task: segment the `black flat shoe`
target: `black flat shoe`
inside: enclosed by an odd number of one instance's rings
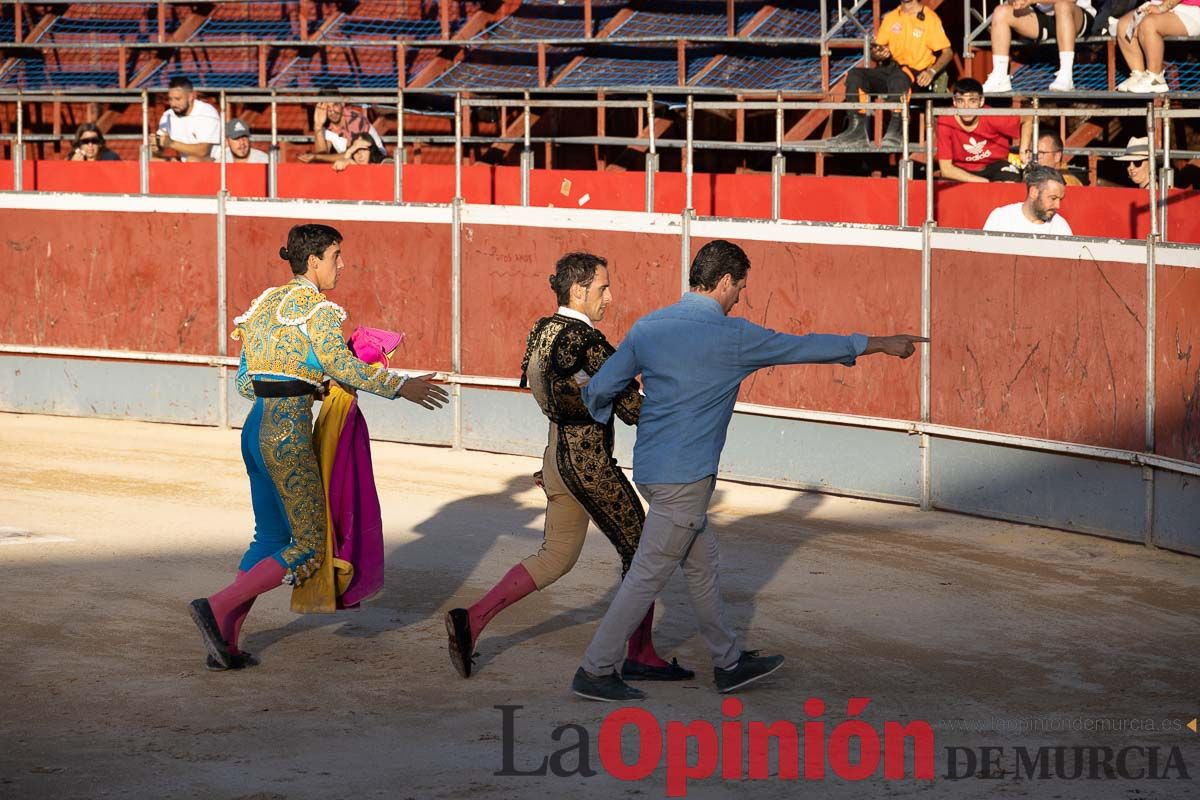
[[[571,689],[574,694],[586,699],[604,702],[622,702],[645,699],[645,693],[639,689],[629,686],[619,677],[615,671],[607,675],[595,676],[588,673],[581,666],[574,675],[571,685]]]
[[[695,675],[694,671],[684,668],[673,658],[669,665],[660,667],[648,665],[628,659],[624,661],[621,671],[621,678],[627,681],[636,681],[640,680],[653,681],[681,681],[693,679]]]
[[[223,666],[211,655],[207,656],[205,665],[207,670],[214,671],[218,671],[239,670],[245,668],[257,666],[261,663],[259,659],[252,654],[245,652],[235,654],[231,654],[231,664],[227,667]]]
[[[468,610],[461,608],[455,608],[445,614],[445,623],[448,636],[448,645],[450,660],[457,671],[464,679],[471,676],[473,665],[473,651]]]
[[[222,637],[214,615],[207,599],[203,598],[189,602],[189,612],[194,622],[200,631],[204,643],[209,655],[221,668],[228,669],[232,664],[232,657],[225,642]]]

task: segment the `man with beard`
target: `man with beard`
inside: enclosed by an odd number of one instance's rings
[[[1071,227],[1064,218],[1058,215],[1058,210],[1066,190],[1064,178],[1059,170],[1038,164],[1031,166],[1026,170],[1024,179],[1027,187],[1027,196],[1024,202],[1001,206],[991,212],[984,226],[984,231],[1067,236],[1073,235]]]
[[[159,160],[166,160],[161,151],[172,150],[179,154],[180,161],[210,161],[214,146],[220,144],[221,118],[216,108],[210,104],[197,99],[192,82],[186,77],[178,76],[170,79],[168,93],[168,108],[160,119],[155,142],[157,150],[155,157]]]

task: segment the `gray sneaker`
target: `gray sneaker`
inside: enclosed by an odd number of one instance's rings
[[[645,692],[628,685],[621,679],[615,671],[607,675],[601,676],[593,676],[580,667],[575,674],[571,684],[571,689],[574,694],[587,699],[605,702],[618,702],[645,699]]]
[[[729,693],[770,674],[777,670],[784,663],[784,657],[780,655],[770,656],[759,656],[759,651],[742,651],[737,662],[728,669],[714,668],[714,679],[717,690],[721,693]]]

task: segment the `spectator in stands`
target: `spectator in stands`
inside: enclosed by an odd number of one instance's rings
[[[386,157],[385,153],[375,146],[374,142],[368,134],[363,133],[355,136],[345,153],[333,163],[333,169],[340,172],[352,165],[376,164],[385,162]]]
[[[251,146],[250,131],[247,125],[240,119],[233,119],[226,124],[226,162],[267,164],[269,160],[266,153]]]
[[[1058,46],[1059,68],[1053,81],[1047,88],[1051,91],[1070,91],[1074,90],[1073,73],[1076,38],[1088,30],[1096,16],[1096,12],[1090,0],[1053,0],[1053,2],[1035,3],[1031,0],[1011,0],[1011,2],[998,6],[992,16],[990,30],[993,58],[993,69],[983,85],[987,94],[1012,91],[1011,82],[1008,72],[1013,33],[1041,44],[1055,38]]]
[[[1026,170],[1024,179],[1027,187],[1027,197],[1023,203],[1015,203],[996,208],[990,213],[984,226],[984,231],[1067,236],[1073,235],[1072,229],[1065,219],[1058,214],[1058,210],[1067,189],[1061,172],[1056,168],[1035,164]]]
[[[168,108],[161,117],[156,139],[158,152],[155,156],[161,159],[163,150],[175,150],[181,161],[198,160],[209,160],[213,154],[213,146],[219,146],[221,139],[221,119],[216,107],[197,99],[193,85],[187,77],[178,76],[170,79],[168,95]]]
[[[85,122],[78,127],[73,142],[73,148],[68,160],[77,161],[116,161],[121,159],[117,154],[106,147],[103,133],[94,122]]]
[[[314,155],[327,157],[314,160],[336,161],[340,155],[345,154],[354,137],[360,134],[368,134],[376,147],[383,151],[384,147],[383,141],[363,110],[357,107],[346,107],[345,102],[339,101],[318,103],[314,112],[313,126],[315,134]]]
[[[1148,188],[1150,181],[1148,137],[1131,137],[1123,154],[1113,160],[1127,162],[1127,172],[1130,182],[1139,188],[1144,189]]]
[[[1131,71],[1130,77],[1116,87],[1118,91],[1138,93],[1161,93],[1169,91],[1164,69],[1164,36],[1200,37],[1200,0],[1162,0],[1162,3],[1147,3],[1123,16],[1118,22],[1116,41]]]
[[[939,17],[932,9],[925,8],[923,0],[901,0],[901,4],[883,17],[876,38],[871,47],[871,56],[877,66],[850,69],[846,79],[846,101],[853,102],[856,98],[865,103],[871,94],[883,94],[894,100],[906,100],[914,83],[921,88],[928,87],[952,59],[953,53]],[[869,142],[864,112],[848,114],[847,128],[828,142],[833,146],[863,146]],[[883,147],[896,148],[902,145],[902,120],[899,114],[893,114],[882,143]]]
[[[955,82],[952,92],[953,104],[960,111],[956,114],[937,118],[937,158],[942,178],[962,182],[1017,182],[1021,180],[1020,168],[1010,162],[1008,156],[1013,140],[1019,139],[1021,153],[1028,151],[1032,136],[1032,121],[1030,117],[1004,116],[962,116],[974,110],[985,108],[982,88],[979,82],[970,78],[962,78]]]
[[[1040,133],[1035,152],[1026,152],[1024,160],[1028,165],[1033,163],[1059,170],[1063,176],[1066,186],[1080,186],[1084,185],[1082,180],[1073,173],[1064,159],[1064,143],[1058,133],[1051,131]]]

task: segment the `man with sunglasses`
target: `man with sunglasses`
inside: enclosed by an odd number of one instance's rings
[[[1126,162],[1127,174],[1130,182],[1140,189],[1147,189],[1150,182],[1150,173],[1148,165],[1149,152],[1148,143],[1148,137],[1132,137],[1129,141],[1123,154],[1115,157],[1114,160]]]
[[[852,68],[846,77],[845,96],[846,102],[867,102],[871,94],[884,95],[892,100],[906,101],[914,84],[922,88],[929,87],[937,76],[951,61],[953,52],[938,14],[924,6],[924,0],[902,0],[901,4],[883,17],[876,38],[871,47],[871,57],[877,66]],[[864,111],[849,113],[845,131],[828,141],[832,147],[862,147],[869,143]],[[881,145],[886,148],[900,148],[904,134],[900,113],[894,113]]]

